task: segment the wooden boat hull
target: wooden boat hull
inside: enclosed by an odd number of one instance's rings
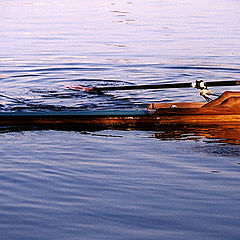
[[[196,104],[192,103],[175,103],[171,104],[160,104],[150,105],[149,110],[138,110],[94,111],[83,111],[61,112],[0,112],[0,126],[31,126],[62,127],[69,128],[73,127],[84,128],[110,128],[108,127],[117,128],[149,128],[151,129],[163,126],[199,126],[222,125],[236,125],[240,124],[240,108],[232,109],[234,108],[204,108],[198,107],[204,105],[201,103]],[[173,105],[178,107],[172,108]]]
[[[144,123],[148,124],[150,120],[152,125],[154,122],[150,116],[149,111],[139,110],[135,111],[89,111],[57,112],[40,112],[22,113],[18,112],[12,113],[0,113],[0,126],[42,126],[49,127],[82,128],[94,128],[117,127],[135,127],[143,125]]]

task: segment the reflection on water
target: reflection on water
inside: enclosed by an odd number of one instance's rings
[[[54,130],[79,132],[80,134],[84,134],[88,133],[91,135],[101,136],[102,132],[110,130],[113,131],[141,131],[143,132],[148,131],[152,132],[152,137],[164,141],[170,141],[174,140],[183,141],[190,141],[203,142],[206,144],[210,144],[217,143],[221,144],[238,145],[240,144],[240,125],[231,126],[227,125],[222,126],[199,127],[183,126],[166,126],[151,128],[148,127],[139,129],[140,128],[131,128],[107,127],[90,127],[92,128],[77,126],[59,126],[61,127],[47,126],[42,127],[34,126],[28,126],[19,127],[10,126],[12,127],[4,126],[0,127],[0,133],[13,132],[17,132],[37,130]],[[109,135],[102,135],[107,137]]]
[[[240,144],[240,126],[232,126],[225,125],[223,126],[201,127],[190,127],[178,128],[174,129],[174,127],[171,127],[171,129],[164,129],[164,131],[156,133],[155,136],[156,138],[164,140],[168,139],[171,140],[186,140],[205,141],[211,143],[225,143],[237,145]]]

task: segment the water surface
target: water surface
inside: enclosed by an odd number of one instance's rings
[[[239,177],[239,136],[240,130],[233,125],[226,128],[205,128],[162,129],[145,131],[108,129],[100,131],[66,131],[50,129],[21,129],[0,127],[0,230],[2,239],[162,239],[240,239]],[[0,2],[0,73],[1,91],[0,107],[2,111],[46,111],[142,108],[153,102],[184,101],[202,101],[196,89],[184,89],[113,92],[100,95],[65,90],[64,85],[105,86],[191,82],[201,78],[205,81],[226,80],[239,80],[240,66],[240,17],[239,13],[240,3],[232,0],[194,1],[185,0],[181,1],[171,0],[164,1],[146,0],[114,1],[102,0],[83,1],[71,0],[48,0],[40,1],[7,0]],[[211,89],[215,93],[220,93],[224,90],[239,90],[239,87],[219,88]]]

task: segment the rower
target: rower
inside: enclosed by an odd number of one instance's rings
[[[203,108],[214,107],[231,107],[229,108],[235,107],[239,107],[240,109],[240,92],[226,91],[220,96],[216,99],[209,102],[203,106]]]

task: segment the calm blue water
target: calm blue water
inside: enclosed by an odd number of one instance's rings
[[[0,128],[0,227],[1,239],[92,239],[236,239],[240,239],[240,193],[239,189],[240,171],[240,129],[232,126],[227,129],[216,128],[206,129],[164,129],[157,131],[129,131],[106,130],[94,132],[43,130],[20,130],[5,128]],[[65,89],[64,85],[103,86],[189,82],[201,79],[206,81],[223,80],[239,80],[240,68],[240,2],[232,0],[195,1],[185,0],[181,1],[173,0],[162,1],[150,0],[93,0],[89,1],[69,0],[45,0],[41,1],[3,0],[0,4],[1,15],[0,28],[0,109],[6,111],[33,111],[91,109],[143,108],[152,102],[181,101],[201,101],[198,91],[191,89],[179,89],[152,91],[117,92],[99,96],[82,92],[75,92]],[[217,93],[225,90],[240,90],[239,87],[212,89]]]

